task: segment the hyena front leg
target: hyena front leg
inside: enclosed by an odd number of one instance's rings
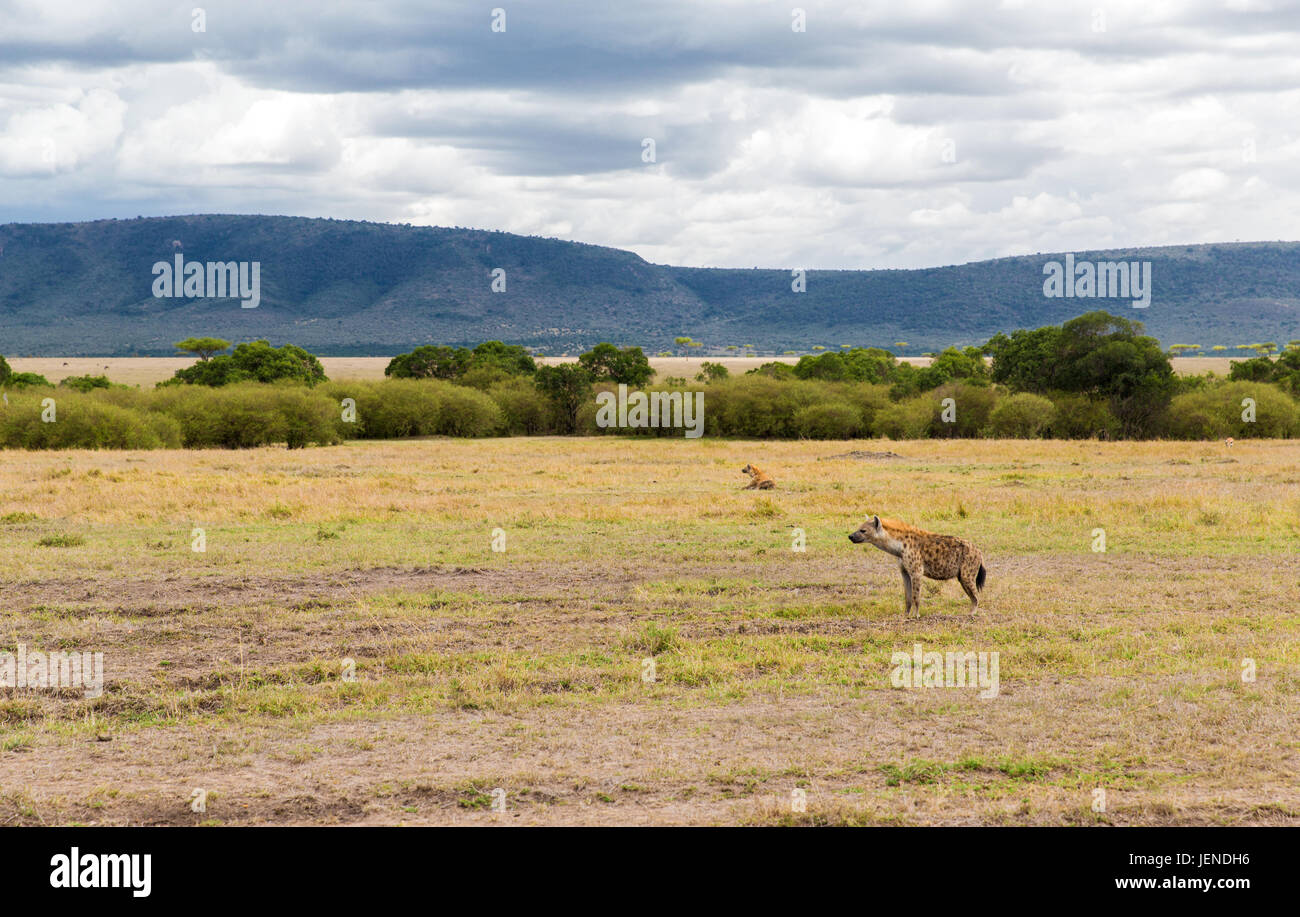
[[[907,606],[905,610],[905,619],[910,609],[914,609],[916,616],[920,618],[920,597],[922,589],[922,577],[924,573],[924,565],[920,562],[915,560],[909,564],[906,557],[900,567],[904,577]]]
[[[910,612],[913,603],[914,591],[914,582],[912,577],[905,566],[900,564],[900,571],[903,581],[905,598],[904,621]]]

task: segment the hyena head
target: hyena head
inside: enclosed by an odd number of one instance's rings
[[[750,464],[746,464],[742,470],[742,473],[747,474],[753,474],[754,472],[753,466]]]
[[[848,536],[850,541],[856,544],[868,543],[885,550],[889,550],[895,544],[895,540],[882,525],[878,516],[873,516],[864,521],[860,527]]]

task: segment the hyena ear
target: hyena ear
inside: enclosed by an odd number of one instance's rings
[[[881,524],[880,520],[878,516],[873,516],[873,527],[878,533],[881,529]]]

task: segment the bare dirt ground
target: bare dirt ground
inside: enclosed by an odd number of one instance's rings
[[[103,651],[107,673],[103,696],[86,699],[80,689],[0,689],[0,823],[17,824],[1294,824],[1300,820],[1297,627],[1300,443],[1238,443],[1229,461],[1214,444],[932,442],[748,443],[549,438],[352,444],[303,452],[25,453],[0,468],[0,648]],[[955,583],[927,584],[920,620],[902,621],[899,575],[889,557],[846,541],[860,511],[874,506],[979,541],[991,568],[984,609],[972,619]],[[928,649],[1000,652],[1000,687],[994,698],[967,688],[893,688],[891,655]],[[778,473],[778,491],[741,493],[738,461],[756,454]],[[196,522],[207,527],[207,553],[195,555],[188,539]],[[41,546],[52,532],[85,539],[61,548]],[[806,530],[806,551],[791,551],[793,529]],[[1107,529],[1108,550],[1093,550],[1097,526]],[[498,526],[509,539],[500,553],[489,546]]]

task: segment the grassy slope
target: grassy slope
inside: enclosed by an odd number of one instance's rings
[[[6,646],[103,650],[110,680],[102,699],[11,689],[0,700],[0,813],[16,822],[437,822],[501,818],[531,822],[1295,822],[1300,816],[1294,712],[1300,681],[1299,626],[1300,444],[1044,443],[1040,442],[776,443],[600,440],[361,443],[306,451],[8,454],[0,475],[0,595]],[[956,583],[927,586],[920,621],[900,622],[901,590],[893,561],[844,537],[867,510],[975,539],[990,566],[985,613],[972,621]],[[987,701],[966,690],[894,690],[888,683],[891,653],[925,648],[1000,652],[1001,694]],[[739,467],[751,459],[771,468],[780,490],[742,494]],[[851,450],[892,450],[903,459],[830,458]],[[508,816],[485,809],[496,786],[508,790]],[[792,787],[808,788],[808,813],[790,813]],[[195,786],[210,790],[206,814],[187,808]],[[1095,787],[1109,790],[1107,813],[1090,811]],[[205,528],[207,552],[190,551],[192,527]],[[641,681],[643,659],[655,656],[656,683]],[[791,551],[793,528],[806,532],[807,552]],[[1107,553],[1090,550],[1097,527],[1106,529]],[[1257,681],[1240,680],[1244,658],[1256,662]],[[356,661],[357,681],[341,680],[345,657]],[[506,551],[489,548],[496,527],[505,531]]]

